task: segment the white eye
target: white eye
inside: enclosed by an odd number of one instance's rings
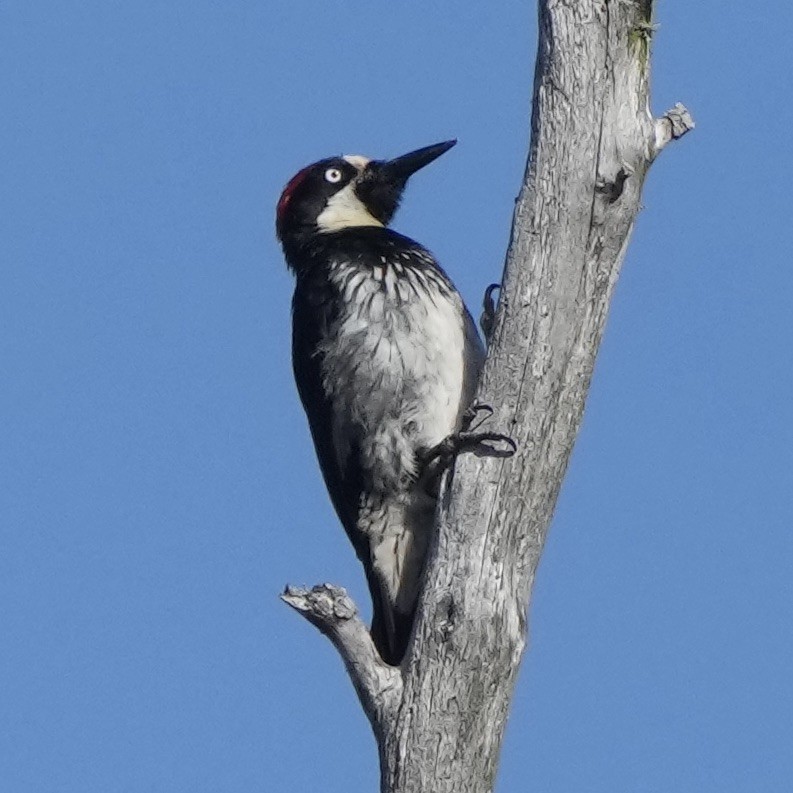
[[[337,168],[328,168],[325,173],[325,178],[327,182],[332,183],[337,183],[341,181],[343,177],[342,171]]]

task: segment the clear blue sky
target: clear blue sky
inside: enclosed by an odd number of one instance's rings
[[[512,206],[524,165],[536,36],[534,4],[334,2],[16,0],[0,9],[0,480],[0,789],[9,793],[215,793],[219,791],[374,791],[377,777],[374,742],[339,661],[325,640],[277,601],[284,583],[338,582],[365,601],[361,571],[328,504],[291,377],[289,355],[290,280],[273,237],[273,205],[291,173],[315,159],[340,152],[387,156],[456,136],[460,145],[414,180],[395,227],[433,248],[472,305],[501,271]],[[661,1],[654,62],[654,110],[686,101],[699,127],[655,164],[612,311],[586,415],[537,581],[531,636],[503,755],[499,791],[675,793],[789,791],[793,774],[793,297],[791,4]]]

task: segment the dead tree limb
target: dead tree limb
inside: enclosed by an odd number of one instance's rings
[[[539,559],[579,425],[610,300],[640,204],[641,188],[650,165],[666,144],[694,127],[682,104],[655,120],[650,112],[648,87],[652,0],[539,0],[539,50],[536,63],[530,151],[523,185],[517,200],[502,289],[477,400],[495,407],[492,428],[508,433],[519,445],[513,458],[463,455],[443,484],[436,537],[428,559],[413,640],[400,670],[382,665],[345,592],[329,586],[308,592],[286,592],[285,599],[330,637],[342,656],[379,741],[382,793],[489,793],[493,788],[504,727],[527,634],[527,610]]]

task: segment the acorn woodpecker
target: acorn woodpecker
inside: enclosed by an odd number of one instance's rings
[[[474,323],[456,288],[428,250],[415,241],[388,228],[410,176],[451,148],[456,141],[447,141],[389,160],[373,160],[360,156],[331,157],[302,169],[288,182],[277,204],[276,229],[287,263],[297,279],[293,300],[293,369],[324,479],[336,511],[364,567],[373,602],[372,638],[384,660],[393,665],[401,662],[409,639],[436,504],[438,468],[432,466],[433,452],[459,430],[472,399],[485,352]]]

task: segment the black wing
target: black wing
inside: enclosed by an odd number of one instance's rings
[[[382,604],[380,588],[372,570],[371,555],[367,537],[358,529],[357,518],[364,487],[357,448],[354,442],[346,456],[344,468],[340,468],[333,440],[334,410],[322,387],[321,360],[318,350],[326,329],[333,318],[328,307],[333,302],[304,285],[298,283],[293,300],[292,362],[297,387],[308,421],[320,468],[333,506],[364,567],[373,603],[372,637],[382,653],[385,643]]]

